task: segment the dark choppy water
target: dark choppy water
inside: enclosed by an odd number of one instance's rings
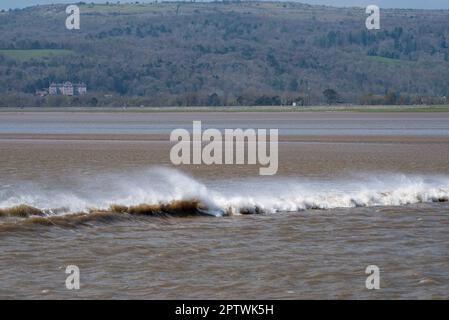
[[[0,236],[2,245],[0,297],[5,298],[136,298],[142,299],[165,298],[324,298],[448,298],[449,260],[448,206],[432,204],[401,207],[339,209],[328,211],[314,211],[254,216],[242,216],[222,218],[132,218],[111,222],[91,222],[78,227],[30,226],[26,229],[4,232]],[[81,269],[81,291],[69,291],[65,289],[65,266],[76,264]],[[365,289],[365,268],[373,263],[381,269],[381,290],[374,292]]]

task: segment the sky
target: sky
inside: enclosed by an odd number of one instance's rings
[[[299,2],[313,4],[321,4],[337,6],[357,6],[364,7],[371,4],[379,5],[382,8],[404,8],[427,9],[449,9],[449,0],[296,0]],[[0,9],[21,8],[33,5],[40,4],[63,3],[75,3],[81,0],[0,0]],[[107,0],[83,0],[87,2],[103,3]],[[154,2],[154,0],[139,0],[139,2]],[[130,0],[123,0],[120,2],[134,2]],[[117,2],[114,0],[108,0],[111,2]]]

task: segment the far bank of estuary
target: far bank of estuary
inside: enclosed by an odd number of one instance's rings
[[[375,113],[379,112],[398,113],[416,112],[420,113],[433,112],[449,112],[449,105],[414,105],[394,106],[380,105],[376,106],[354,105],[337,105],[333,106],[243,106],[236,107],[234,106],[205,106],[179,107],[175,106],[157,107],[41,107],[25,107],[21,108],[11,107],[0,107],[0,112],[89,112],[104,113],[127,112],[131,113],[172,112],[275,112],[273,113],[282,112],[357,112],[363,113],[368,112]]]

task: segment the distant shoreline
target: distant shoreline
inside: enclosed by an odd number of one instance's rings
[[[423,113],[430,112],[449,112],[449,105],[421,106],[423,105],[409,106],[377,106],[346,105],[342,106],[313,106],[303,107],[281,106],[277,107],[271,106],[262,107],[258,106],[226,107],[128,107],[126,108],[118,107],[47,107],[43,108],[39,107],[30,107],[18,108],[0,107],[0,113],[15,112],[70,112],[115,113],[123,112],[126,113],[167,113],[174,112],[178,113],[205,112],[217,112],[221,113],[234,112],[242,112],[246,113],[257,112],[271,112],[275,113],[280,112],[353,112],[368,113],[385,112],[390,113],[413,112]]]

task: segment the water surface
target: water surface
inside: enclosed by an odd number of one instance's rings
[[[238,114],[78,114],[63,113],[8,114],[0,113],[0,297],[11,299],[129,298],[146,299],[173,298],[275,299],[322,298],[326,299],[449,298],[449,203],[449,127],[446,114],[296,114],[292,113]],[[279,148],[279,173],[273,177],[258,177],[258,166],[172,166],[169,159],[170,144],[168,139],[171,128],[190,127],[192,120],[203,120],[206,126],[221,128],[251,127],[280,128],[282,137]],[[374,264],[380,267],[381,273],[381,291],[370,291],[365,288],[365,267]],[[81,291],[68,291],[65,287],[65,267],[76,264],[81,270]]]

